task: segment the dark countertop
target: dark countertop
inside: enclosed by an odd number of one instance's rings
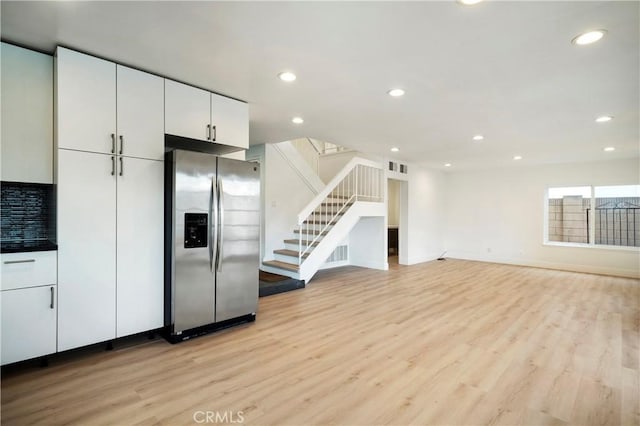
[[[36,240],[32,241],[4,241],[0,243],[0,253],[36,252],[34,251],[50,251],[57,250],[57,244],[53,242],[45,240]]]

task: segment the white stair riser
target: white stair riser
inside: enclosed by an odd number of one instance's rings
[[[293,264],[297,264],[298,262],[298,258],[293,256],[284,255],[276,253],[274,253],[274,260],[276,260],[284,262]]]
[[[262,264],[260,267],[260,269],[266,272],[268,272],[285,276],[296,279],[300,279],[300,277],[299,273],[279,268],[277,268],[269,266]]]
[[[334,223],[329,225],[310,222],[311,223],[303,224],[301,229],[306,230],[313,230],[317,231],[324,230],[329,230],[336,224]]]
[[[287,249],[297,251],[299,251],[300,246],[296,243],[297,244],[284,243],[284,248]],[[306,250],[307,246],[306,247],[303,243],[302,249],[303,251]],[[313,249],[314,248],[310,249],[313,250]]]

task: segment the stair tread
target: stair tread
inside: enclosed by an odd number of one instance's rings
[[[299,270],[299,266],[298,265],[280,261],[276,260],[271,260],[273,261],[262,261],[263,265],[274,267],[291,271],[296,272],[300,271]]]
[[[323,202],[322,204],[321,202],[321,206],[333,206],[337,207],[348,206],[352,205],[354,203],[349,203],[331,202],[327,203]]]
[[[328,221],[324,220],[306,220],[302,223],[306,224],[319,225],[327,225],[325,224],[333,225],[337,223],[337,220]]]
[[[278,254],[286,256],[290,256],[298,258],[299,256],[299,251],[295,250],[285,249],[279,249],[272,251],[276,254]],[[310,253],[306,253],[301,257],[306,258],[309,254]]]
[[[314,211],[310,213],[315,216],[341,216],[345,213],[343,212],[338,213],[324,212],[320,212]]]
[[[284,240],[284,243],[288,244],[292,244],[299,245],[300,241],[297,239],[288,239]],[[313,246],[317,246],[319,243],[320,242],[315,242],[311,245]],[[307,246],[307,244],[305,244],[305,240],[302,240],[303,246]]]
[[[323,231],[323,232],[315,230],[306,230],[301,233],[305,234],[320,235],[324,236],[328,234],[328,231]],[[294,230],[294,233],[300,233],[300,231],[301,230],[298,229]]]

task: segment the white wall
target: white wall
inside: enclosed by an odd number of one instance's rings
[[[350,263],[355,266],[386,270],[388,269],[386,243],[386,230],[384,217],[362,217],[350,232]]]
[[[263,210],[261,232],[261,258],[267,260],[274,259],[273,250],[284,248],[284,239],[289,239],[295,237],[293,232],[297,225],[297,215],[315,195],[292,167],[272,145],[252,145],[247,153],[247,159],[258,159],[261,164],[261,174]]]
[[[393,179],[388,179],[387,204],[388,202],[388,227],[395,227],[399,226],[400,200],[400,186],[401,182],[397,180]]]
[[[330,182],[333,177],[353,158],[356,156],[362,157],[361,153],[354,151],[349,151],[333,154],[322,155],[319,157],[318,172],[320,179],[324,182]]]
[[[401,203],[407,203],[407,209],[401,209],[400,223],[408,225],[400,227],[400,250],[399,263],[409,265],[436,259],[443,252],[443,234],[445,199],[446,192],[444,175],[441,171],[429,169],[415,165],[409,164],[409,171],[406,189],[407,193],[403,194],[402,189],[400,196]],[[397,173],[389,172],[389,177],[395,178],[402,175]]]
[[[401,161],[408,165],[409,174],[403,174],[396,172],[387,171],[387,178],[399,181],[406,181],[406,185],[396,181],[398,188],[398,197],[400,208],[398,213],[399,237],[399,264],[408,265],[433,260],[440,256],[444,250],[443,239],[443,234],[446,185],[444,172]],[[343,153],[329,155],[320,157],[320,169],[321,177],[327,182],[352,158],[356,156],[368,159],[382,163],[386,167],[389,161],[398,161],[397,159],[383,158],[358,152],[351,151]],[[384,243],[385,251],[387,246],[387,237],[385,232]],[[384,229],[391,223],[388,219]]]
[[[637,160],[618,160],[609,162],[519,167],[491,171],[455,172],[447,173],[445,244],[449,257],[497,262],[636,277],[640,275],[640,253],[636,250],[565,247],[543,245],[544,205],[546,187],[552,186],[607,185],[640,183],[640,167]]]

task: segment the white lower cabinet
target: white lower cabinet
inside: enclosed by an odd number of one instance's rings
[[[164,198],[164,162],[122,157],[122,175],[118,175],[117,192],[117,326],[116,336],[120,337],[163,326],[164,298],[163,276],[164,254],[163,214]]]
[[[58,341],[58,351],[66,350],[157,328],[163,326],[164,222],[164,162],[60,149],[58,155],[58,277],[60,295]]]
[[[56,352],[56,285],[51,285],[2,291],[0,295],[1,299],[1,330],[2,334],[1,341],[1,361],[2,365],[50,354]]]
[[[58,227],[57,231],[58,247],[58,279],[60,304],[58,318],[58,350],[65,350],[115,338],[116,302],[116,217],[115,213],[116,197],[116,158],[108,155],[59,149],[58,154]]]

